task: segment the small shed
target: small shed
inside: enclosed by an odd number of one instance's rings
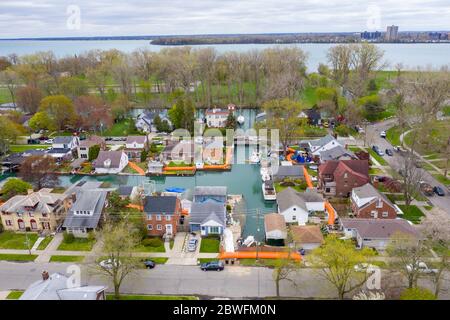
[[[284,245],[284,241],[287,237],[287,231],[285,219],[283,215],[276,213],[271,213],[273,214],[268,214],[264,216],[264,221],[266,240],[267,243],[273,245]]]

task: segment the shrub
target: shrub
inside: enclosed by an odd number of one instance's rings
[[[148,156],[148,151],[144,150],[141,152],[141,162],[145,162]]]
[[[163,243],[161,239],[157,238],[147,238],[142,241],[142,245],[146,247],[159,247],[163,245]]]
[[[411,288],[405,289],[402,293],[400,297],[401,300],[436,300],[436,298],[434,294],[430,291],[427,289],[418,287],[416,288]]]
[[[337,126],[334,131],[340,136],[344,136],[345,137],[349,136],[352,132],[352,129],[345,125],[341,124]]]
[[[69,243],[69,244],[74,242],[75,239],[73,234],[65,232],[64,231],[63,238],[65,243]]]
[[[94,232],[92,231],[88,233],[88,235],[87,239],[90,241],[94,241],[96,238],[96,236]]]
[[[90,162],[96,159],[97,159],[98,155],[100,151],[100,146],[98,145],[94,145],[89,148],[88,157],[88,161],[90,161]]]

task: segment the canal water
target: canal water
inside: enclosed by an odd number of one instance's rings
[[[264,222],[263,217],[265,213],[275,212],[276,208],[276,201],[265,201],[262,194],[262,182],[260,172],[260,166],[252,164],[233,164],[231,171],[223,172],[197,172],[195,176],[185,177],[166,176],[162,177],[126,176],[111,175],[94,177],[68,176],[60,176],[60,182],[61,186],[66,187],[81,180],[109,182],[113,186],[137,186],[154,181],[156,191],[164,191],[166,188],[175,187],[187,188],[190,193],[195,186],[226,186],[228,189],[228,194],[243,194],[244,204],[240,210],[240,216],[235,218],[244,218],[245,224],[243,231],[243,236],[253,235],[260,240],[264,239]],[[236,153],[238,148],[244,148],[247,155],[251,154],[253,148],[248,146],[244,147],[236,147]]]

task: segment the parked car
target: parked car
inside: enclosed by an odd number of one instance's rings
[[[394,154],[392,150],[390,149],[386,149],[385,152],[388,156],[393,156]]]
[[[201,264],[201,270],[206,271],[212,270],[215,271],[220,271],[224,270],[224,266],[223,262],[219,261],[213,261],[209,262]]]
[[[109,260],[104,260],[99,263],[100,266],[105,269],[109,270],[113,268],[114,266],[118,266],[120,265],[120,261],[116,260],[118,261],[111,259],[107,259]]]
[[[365,263],[361,263],[354,266],[354,270],[357,272],[367,272],[368,270],[371,271],[378,268],[377,266],[371,264]]]
[[[423,194],[427,196],[433,196],[434,194],[434,190],[432,186],[424,181],[420,181],[419,184],[420,189]]]
[[[385,138],[386,138],[386,131],[381,131],[380,136],[380,137]]]
[[[380,150],[378,146],[374,145],[373,147],[372,145],[372,150],[377,154],[380,156],[384,156],[384,153]]]
[[[188,252],[195,252],[197,247],[198,240],[194,238],[193,238],[189,240],[188,245]]]
[[[146,260],[145,259],[144,264],[147,269],[153,269],[156,265],[156,263],[154,261],[150,260]]]
[[[426,273],[428,274],[433,273],[437,273],[437,270],[435,269],[431,269],[424,263],[426,262],[418,262],[418,263],[415,269],[419,271],[421,273]],[[407,272],[412,272],[413,270],[413,266],[410,264],[406,265]]]
[[[437,194],[439,196],[445,196],[445,192],[444,192],[443,188],[440,187],[440,186],[436,186],[433,188],[433,192]]]

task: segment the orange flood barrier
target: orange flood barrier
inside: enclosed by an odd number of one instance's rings
[[[146,174],[144,170],[136,164],[135,163],[130,161],[129,163],[128,161],[128,164],[130,167],[141,175],[145,175]]]
[[[325,207],[328,213],[328,225],[333,225],[335,221],[336,215],[335,209],[334,209],[328,201],[325,201]]]
[[[303,166],[303,171],[304,175],[308,188],[314,188],[314,186],[311,179],[305,166]]]
[[[164,171],[192,171],[196,169],[196,167],[192,166],[186,166],[184,167],[164,167]]]
[[[293,253],[289,254],[286,252],[263,252],[249,251],[251,252],[243,251],[239,251],[237,252],[223,252],[219,254],[219,259],[257,259],[255,258],[262,259],[285,259],[289,258],[293,260],[300,261],[302,256],[298,253]]]

